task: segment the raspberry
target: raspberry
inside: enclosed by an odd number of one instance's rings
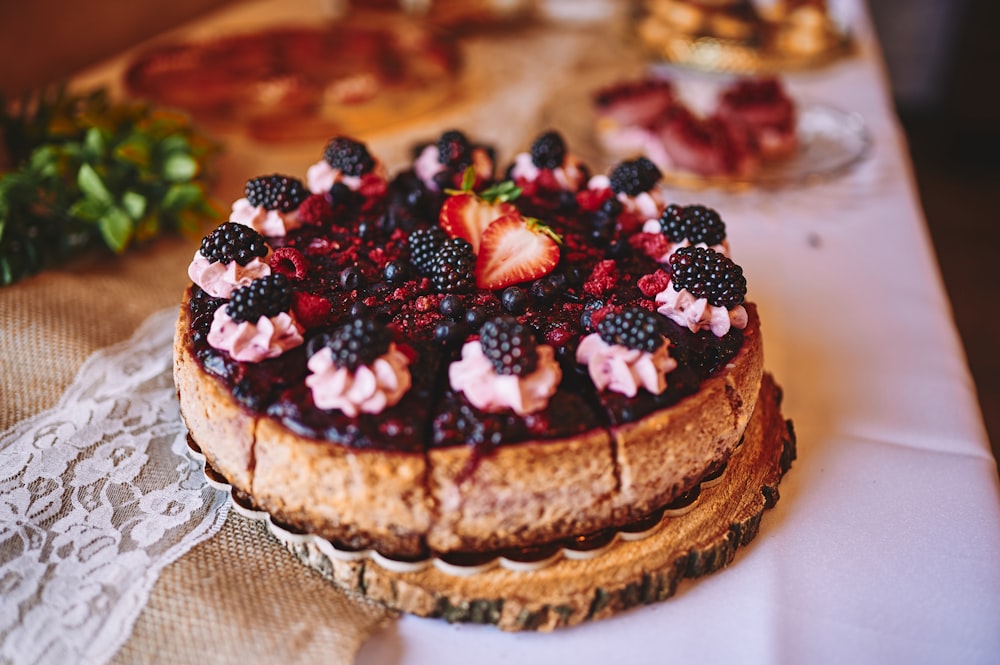
[[[297,249],[289,247],[282,247],[275,250],[269,260],[270,266],[273,272],[281,274],[293,281],[300,281],[305,278],[308,270],[308,264],[304,256]]]
[[[593,296],[600,296],[614,288],[618,280],[616,262],[610,258],[599,262],[593,269],[583,287],[584,292]]]
[[[408,240],[410,248],[410,261],[420,274],[429,275],[432,271],[438,253],[447,238],[446,234],[439,226],[414,230],[410,235]]]
[[[289,310],[292,300],[292,295],[287,278],[280,274],[273,274],[253,280],[249,285],[235,289],[227,306],[226,313],[235,321],[255,323],[260,317],[272,317]]]
[[[636,196],[653,188],[662,176],[660,170],[647,157],[640,157],[634,160],[625,161],[615,167],[610,175],[611,189],[616,193],[623,193],[629,196]]]
[[[651,298],[666,289],[670,282],[670,277],[662,270],[657,269],[654,273],[640,277],[637,283],[639,289],[645,296]]]
[[[438,160],[440,164],[458,169],[464,169],[472,164],[472,147],[467,138],[461,131],[451,130],[443,133],[438,141],[437,145],[439,152]]]
[[[293,297],[292,310],[296,320],[307,329],[318,327],[326,323],[332,310],[332,305],[328,299],[306,292],[295,292]]]
[[[710,304],[731,309],[742,303],[746,292],[746,281],[741,267],[722,254],[709,248],[691,246],[678,249],[670,258],[673,284],[676,290],[686,289],[697,298],[706,298]]]
[[[264,238],[253,228],[245,225],[232,222],[226,222],[204,237],[201,244],[200,253],[212,263],[219,262],[227,264],[234,261],[241,266],[245,266],[255,258],[267,256],[268,246]]]
[[[721,244],[726,237],[725,225],[716,211],[710,208],[699,205],[693,205],[684,207],[672,204],[664,209],[660,219],[660,224],[663,234],[672,242],[678,243],[686,240],[693,244],[703,243],[709,246]]]
[[[350,176],[360,176],[374,169],[375,163],[365,144],[343,136],[338,136],[329,141],[324,151],[324,159],[332,167],[339,170],[344,174]]]
[[[471,291],[475,285],[474,273],[476,260],[471,244],[460,238],[451,238],[446,240],[436,257],[432,268],[431,277],[433,285],[438,292],[450,293]]]
[[[281,212],[292,212],[310,195],[301,181],[295,178],[278,174],[258,177],[248,181],[245,188],[246,199],[254,206],[261,206],[268,210],[277,210]]]
[[[661,330],[659,315],[639,307],[630,307],[618,312],[607,315],[601,319],[597,327],[601,338],[607,343],[651,353],[655,351],[662,345],[664,340]]]
[[[485,322],[480,329],[480,344],[484,354],[491,362],[497,374],[503,375],[526,376],[534,372],[537,367],[537,343],[534,329],[519,322],[511,316],[500,316]]]
[[[554,131],[549,131],[538,137],[532,145],[530,151],[533,164],[540,169],[555,169],[562,166],[566,153],[566,145],[561,135]]]
[[[325,342],[325,346],[331,350],[334,363],[339,367],[343,367],[354,373],[361,365],[370,365],[380,356],[386,353],[392,340],[391,331],[383,324],[369,318],[355,318],[330,333]]]
[[[333,220],[333,210],[330,201],[322,194],[313,194],[306,198],[300,205],[297,211],[299,217],[305,224],[323,225]]]

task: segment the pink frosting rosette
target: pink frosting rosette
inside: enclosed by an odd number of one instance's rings
[[[286,351],[302,344],[303,339],[299,325],[289,313],[282,312],[272,317],[262,316],[255,322],[236,321],[230,317],[226,311],[227,305],[223,305],[216,310],[207,340],[212,347],[229,352],[233,359],[242,362],[259,362],[264,359],[277,357]]]
[[[580,167],[581,163],[577,158],[567,153],[561,166],[552,170],[553,177],[563,190],[576,191],[585,176]],[[539,177],[540,169],[534,164],[531,154],[525,152],[517,155],[510,174],[513,179],[523,179],[529,182],[533,182]]]
[[[201,288],[212,297],[223,298],[229,298],[234,289],[248,285],[255,279],[271,275],[271,268],[267,261],[255,257],[243,267],[235,261],[226,263],[209,261],[198,249],[188,267],[188,275],[192,282]]]
[[[433,144],[428,144],[421,152],[414,162],[414,172],[427,188],[436,191],[439,187],[433,176],[444,170],[446,166],[439,161],[440,153],[439,148]],[[481,180],[488,180],[492,177],[494,165],[487,152],[482,148],[477,147],[472,149],[472,167],[477,178]]]
[[[358,191],[362,184],[362,176],[353,176],[344,174],[341,170],[333,167],[325,160],[321,160],[308,167],[306,180],[309,191],[316,194],[329,192],[335,183],[340,182],[353,191]],[[374,168],[371,172],[386,180],[386,170],[380,161],[376,160]]]
[[[586,365],[591,378],[598,390],[608,390],[633,397],[637,394],[640,387],[654,394],[661,394],[667,387],[666,374],[676,368],[677,362],[669,355],[669,342],[665,339],[655,352],[647,352],[616,344],[609,344],[597,333],[593,333],[583,338],[578,347],[576,357],[578,363]]]
[[[677,291],[672,284],[655,296],[655,300],[663,304],[657,311],[680,325],[685,326],[693,332],[709,328],[717,337],[722,337],[733,327],[744,329],[748,322],[748,316],[744,307],[739,305],[730,310],[725,307],[710,305],[706,298],[697,298],[685,288]]]
[[[412,380],[408,367],[409,359],[391,342],[387,351],[372,362],[371,366],[361,365],[354,371],[335,365],[331,349],[324,347],[310,357],[307,364],[311,374],[304,380],[311,391],[314,403],[321,409],[338,410],[350,417],[356,417],[360,412],[376,414],[398,403],[411,386]]]
[[[668,263],[670,256],[679,249],[683,247],[692,246],[689,241],[686,239],[679,242],[669,242],[667,251],[661,256],[656,258],[659,263],[664,264]],[[656,234],[658,235],[662,233],[662,229],[659,219],[647,219],[642,228],[642,233]],[[729,246],[727,240],[723,240],[722,243],[710,246],[704,243],[698,243],[693,246],[710,248],[723,255],[729,257]]]
[[[624,193],[617,193],[616,197],[622,204],[625,210],[644,220],[658,220],[663,210],[665,204],[659,191],[655,188],[649,191],[641,193],[635,196],[630,196]],[[593,176],[588,182],[588,189],[593,190],[609,189],[611,185],[609,177],[602,174]]]
[[[464,343],[461,360],[450,363],[448,374],[451,387],[458,392],[462,392],[475,407],[485,412],[500,412],[509,409],[521,416],[544,409],[555,392],[562,377],[561,369],[554,357],[554,349],[548,345],[538,345],[537,350],[537,366],[534,372],[525,376],[501,375],[496,372],[491,361],[484,355],[480,342],[475,340]]]
[[[263,236],[276,237],[283,236],[302,225],[302,221],[296,211],[285,213],[275,210],[269,210],[262,206],[253,206],[246,197],[239,199],[233,203],[230,221],[248,226],[254,229]]]

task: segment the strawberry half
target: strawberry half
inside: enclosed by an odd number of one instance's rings
[[[522,217],[518,214],[501,216],[491,223],[483,232],[476,264],[477,287],[493,290],[539,278],[552,271],[559,261],[560,251],[558,245],[561,241],[560,237],[536,219]]]
[[[484,230],[495,220],[505,215],[517,214],[517,210],[511,203],[505,202],[489,203],[470,191],[449,196],[442,206],[439,218],[439,226],[452,237],[463,238],[471,244],[474,253],[478,254]]]

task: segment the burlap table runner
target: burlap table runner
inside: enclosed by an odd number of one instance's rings
[[[346,595],[298,562],[260,526],[231,512],[221,531],[164,570],[134,628],[132,636],[116,656],[114,663],[194,663],[313,662],[350,663],[363,641],[392,615],[386,608]],[[87,357],[99,349],[128,338],[148,315],[177,303],[187,282],[186,267],[197,246],[193,241],[167,237],[118,259],[103,257],[45,273],[0,290],[0,430],[54,405]]]

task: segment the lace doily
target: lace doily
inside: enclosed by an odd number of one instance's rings
[[[161,570],[222,527],[228,508],[225,495],[208,485],[199,464],[184,455],[186,431],[180,418],[172,376],[172,336],[177,309],[172,308],[147,318],[130,340],[95,353],[86,362],[55,408],[23,421],[0,435],[0,625],[0,663],[103,663],[111,658],[126,640]]]

